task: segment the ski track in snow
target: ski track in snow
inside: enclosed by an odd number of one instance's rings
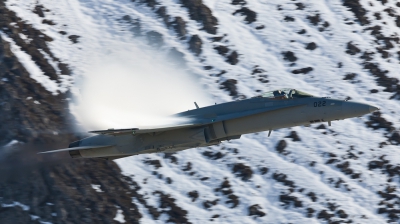
[[[305,10],[296,10],[292,1],[279,1],[282,10],[277,10],[277,3],[260,0],[247,2],[247,7],[257,12],[257,21],[247,25],[242,16],[231,14],[241,6],[231,4],[230,0],[214,1],[208,0],[204,1],[219,21],[217,36],[228,35],[223,39],[232,50],[238,50],[240,63],[231,66],[212,48],[220,43],[213,43],[208,39],[213,36],[201,30],[201,25],[190,19],[186,9],[174,0],[161,1],[161,5],[166,6],[169,15],[182,17],[187,23],[187,30],[190,35],[198,34],[203,41],[202,62],[188,50],[187,40],[179,40],[174,32],[168,29],[152,10],[144,5],[125,0],[63,0],[56,3],[50,0],[37,1],[52,11],[45,16],[56,22],[57,26],[49,26],[41,23],[41,18],[31,12],[37,0],[8,0],[8,7],[16,12],[22,18],[54,39],[50,46],[55,55],[71,66],[77,75],[84,69],[86,52],[95,52],[105,44],[116,42],[134,42],[133,35],[117,21],[125,15],[140,19],[143,29],[158,32],[163,35],[165,44],[162,51],[174,47],[183,53],[189,68],[199,76],[201,84],[206,86],[216,103],[230,101],[231,97],[215,83],[221,78],[208,75],[223,70],[227,71],[223,79],[237,79],[239,93],[249,97],[257,95],[256,90],[267,91],[283,87],[293,87],[315,95],[336,98],[351,96],[353,100],[370,103],[380,107],[384,118],[391,122],[398,129],[400,125],[396,115],[400,109],[399,101],[389,99],[391,93],[383,92],[383,87],[377,86],[374,77],[362,68],[361,60],[346,53],[346,46],[349,41],[356,43],[358,48],[375,52],[373,37],[358,24],[348,25],[343,22],[347,18],[354,19],[354,15],[343,6],[340,0],[307,2]],[[366,116],[335,122],[326,130],[302,127],[277,130],[268,138],[266,133],[245,135],[240,139],[209,148],[185,150],[174,155],[178,160],[178,164],[173,164],[161,154],[142,155],[116,160],[125,175],[129,175],[142,187],[139,193],[145,195],[149,204],[158,207],[160,199],[151,193],[159,190],[171,195],[179,206],[188,211],[188,219],[194,223],[206,223],[215,213],[220,215],[215,221],[222,223],[319,223],[321,219],[307,217],[306,207],[319,211],[327,208],[327,202],[333,202],[346,212],[355,223],[385,223],[386,217],[377,213],[378,204],[382,200],[376,192],[385,189],[387,176],[378,170],[368,170],[368,162],[383,155],[394,164],[399,164],[398,146],[389,145],[379,149],[379,143],[386,141],[382,130],[371,130],[365,126]],[[291,193],[304,203],[302,208],[285,208],[279,200],[280,192],[288,193],[289,188],[271,178],[273,173],[284,173],[299,189],[304,188],[304,192]],[[362,182],[343,173],[333,164],[326,164],[329,153],[336,154],[339,159],[346,154],[350,146],[354,146],[358,159],[346,159],[355,173],[360,173]],[[235,208],[230,208],[227,197],[214,191],[227,177],[233,191],[241,203]],[[250,167],[254,173],[250,181],[245,182],[233,174],[231,164],[242,163]],[[382,59],[376,54],[373,60],[389,71],[388,76],[398,77],[399,64]],[[331,25],[321,33],[305,16],[318,14],[323,21],[328,21]],[[267,71],[269,83],[261,83],[250,73],[256,65]],[[248,206],[259,204],[267,216],[255,218],[248,216]],[[58,34],[59,29],[81,36],[79,44],[73,44],[64,36]],[[285,150],[291,153],[285,156],[276,152],[275,147],[282,138],[289,144]],[[298,59],[293,66],[283,59],[282,52],[291,50]],[[202,155],[203,151],[221,152],[226,155],[218,160],[211,160]],[[346,73],[357,73],[358,83],[351,83],[342,79]],[[291,74],[292,70],[311,66],[314,70],[309,74]],[[399,30],[392,21],[383,16],[388,25],[382,31],[390,34],[392,30]],[[158,169],[144,163],[146,159],[159,160],[163,166]],[[296,131],[301,139],[298,143],[285,138],[292,131]],[[203,201],[219,199],[218,204],[208,209],[203,208]],[[329,178],[341,179],[345,182],[339,189],[329,182]],[[186,194],[194,190],[199,191],[199,197],[194,203]],[[315,42],[319,47],[312,51],[305,49],[306,43]],[[134,201],[145,214],[143,219],[148,221],[152,218],[138,202]],[[319,199],[315,202],[305,195],[313,191]],[[268,175],[260,175],[259,167],[269,167]],[[192,171],[181,171],[189,161],[192,165]],[[284,22],[284,15],[295,18],[294,22]],[[383,11],[381,7],[372,8],[363,3],[368,10]],[[304,36],[296,33],[303,28],[308,32]],[[214,67],[207,72],[201,68],[206,65]],[[228,152],[230,148],[238,148],[238,154]],[[370,89],[378,89],[380,93],[370,94]],[[153,223],[163,223],[164,215]],[[398,188],[398,177],[391,183]],[[173,182],[168,185],[165,180],[169,176]],[[260,25],[266,25],[263,30],[254,29]],[[201,177],[210,177],[205,181],[201,181]],[[335,133],[323,135],[324,131]],[[164,177],[158,178],[154,171]],[[308,165],[315,160],[315,166]],[[344,67],[338,68],[340,61]]]

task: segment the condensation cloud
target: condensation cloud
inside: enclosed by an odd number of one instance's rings
[[[74,88],[75,97],[70,109],[77,119],[82,129],[89,130],[115,128],[154,127],[186,123],[188,119],[170,117],[175,113],[195,108],[193,102],[197,101],[203,105],[209,105],[210,101],[205,88],[198,84],[196,75],[189,72],[162,53],[140,44],[117,43],[106,47],[100,51],[90,55],[87,59],[89,62]]]

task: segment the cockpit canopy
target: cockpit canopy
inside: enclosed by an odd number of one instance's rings
[[[283,89],[276,90],[274,91],[266,92],[261,95],[261,97],[276,99],[285,99],[302,98],[313,97],[313,95],[307,93],[294,89],[287,88],[283,88]]]

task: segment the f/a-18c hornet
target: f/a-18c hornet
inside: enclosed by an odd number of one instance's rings
[[[366,104],[322,97],[317,97],[295,89],[282,89],[268,92],[261,95],[248,99],[230,102],[199,108],[195,102],[196,109],[176,114],[180,117],[190,118],[190,124],[181,125],[151,129],[110,129],[90,132],[98,135],[90,137],[71,143],[68,148],[44,152],[44,153],[68,151],[72,158],[95,158],[114,159],[141,154],[162,152],[169,153],[196,147],[201,147],[215,145],[227,140],[238,139],[244,134],[267,131],[269,136],[272,130],[303,125],[307,126],[319,122],[327,122],[330,127],[332,121],[361,116],[375,111],[380,108]]]

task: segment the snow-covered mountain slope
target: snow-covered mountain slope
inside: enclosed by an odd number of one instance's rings
[[[47,44],[56,57],[70,66],[74,78],[87,73],[91,57],[113,55],[132,49],[147,48],[146,43],[162,55],[180,57],[186,64],[186,68],[195,74],[202,89],[211,95],[212,102],[224,102],[234,99],[238,100],[254,96],[262,92],[283,87],[292,87],[316,95],[365,102],[381,107],[380,111],[364,117],[335,122],[330,127],[325,124],[277,130],[268,138],[266,133],[256,133],[213,147],[186,150],[172,155],[154,154],[125,158],[116,161],[125,176],[131,177],[132,188],[145,199],[133,196],[132,201],[142,216],[140,220],[144,223],[205,223],[209,222],[234,223],[398,223],[400,219],[400,194],[398,190],[400,178],[399,134],[400,88],[398,81],[400,64],[400,4],[394,0],[374,1],[353,0],[317,1],[281,1],[277,3],[259,0],[188,1],[170,0],[163,1],[93,0],[64,0],[55,2],[50,0],[7,0],[6,5],[27,23],[53,39]],[[71,81],[60,74],[59,91],[72,87]],[[118,221],[122,222],[127,210],[121,211]],[[20,56],[20,63],[29,63],[25,56]],[[4,33],[0,33],[4,39],[15,45]],[[38,81],[50,90],[46,83]]]

